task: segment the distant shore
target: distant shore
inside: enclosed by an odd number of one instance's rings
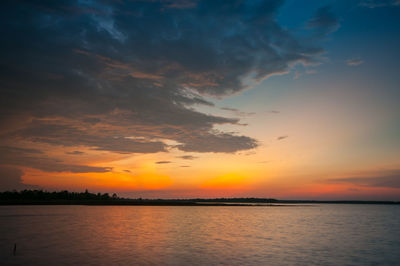
[[[261,202],[262,199],[255,201],[240,201],[236,199],[224,199],[223,201],[220,199],[208,199],[180,200],[146,199],[142,200],[132,199],[126,199],[122,200],[0,200],[0,206],[11,205],[77,205],[100,206],[285,206],[311,204],[365,204],[388,205],[400,205],[400,202],[388,201],[318,201],[310,200],[312,201],[304,200],[277,200],[273,202]]]
[[[135,198],[137,199],[119,197],[115,193],[111,196],[107,193],[91,193],[86,190],[82,192],[57,191],[51,192],[40,190],[23,190],[21,191],[10,191],[0,192],[0,205],[80,205],[103,206],[287,206],[304,204],[373,204],[400,205],[400,201],[370,201],[348,200],[337,200],[333,201],[319,200],[281,200],[270,198],[210,198],[204,199],[200,198],[186,199],[149,199]]]

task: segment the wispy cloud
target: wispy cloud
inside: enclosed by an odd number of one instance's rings
[[[400,6],[400,0],[364,0],[359,3],[360,7],[361,6],[373,9],[374,8],[384,7],[395,6]]]
[[[250,116],[255,114],[255,112],[244,112],[239,110],[239,109],[227,107],[223,107],[219,109],[226,111],[229,111],[236,115],[236,116],[243,117]]]
[[[270,112],[268,113],[274,114],[278,114],[281,112],[277,110],[271,110],[267,112]]]
[[[359,186],[368,187],[379,187],[396,188],[400,188],[400,170],[395,169],[395,170],[377,172],[375,175],[359,176],[348,177],[340,178],[336,178],[327,180],[327,182],[332,183],[347,183]]]
[[[278,142],[280,140],[282,140],[288,138],[288,136],[286,135],[282,136],[277,137]]]
[[[326,36],[326,35],[335,31],[340,27],[339,21],[335,14],[332,11],[331,7],[329,6],[325,6],[318,9],[317,9],[313,17],[307,22],[306,27],[315,31],[316,36]]]
[[[196,7],[197,5],[198,0],[168,0],[164,1],[160,0],[159,2],[164,4],[166,8],[175,8],[179,9],[192,8]]]
[[[70,152],[66,152],[66,154],[73,155],[81,155],[86,153],[79,151],[72,151]]]
[[[170,161],[158,161],[154,163],[158,164],[168,164],[173,162]]]
[[[349,66],[358,66],[364,63],[364,62],[361,58],[357,57],[350,59],[346,61],[346,64]]]
[[[198,158],[198,157],[190,155],[185,155],[177,157],[185,160],[192,160]]]
[[[15,167],[19,166],[32,168],[48,172],[61,172],[82,173],[86,173],[95,172],[102,173],[111,171],[113,169],[110,167],[104,167],[92,166],[76,164],[65,163],[57,159],[49,157],[41,152],[36,150],[26,150],[19,148],[4,146],[0,146],[0,165],[3,165]]]

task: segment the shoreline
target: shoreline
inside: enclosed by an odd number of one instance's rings
[[[249,201],[250,202],[229,200],[225,201],[217,201],[197,199],[195,200],[151,200],[145,199],[147,200],[0,200],[0,206],[32,205],[74,205],[97,206],[257,206],[266,207],[289,206],[298,206],[300,205],[305,206],[305,204],[309,206],[313,204],[348,204],[367,205],[365,204],[374,205],[400,205],[400,202],[388,201],[309,201],[301,200],[297,201],[293,200],[278,200],[271,202]]]

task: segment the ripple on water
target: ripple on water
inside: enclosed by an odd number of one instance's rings
[[[400,206],[392,205],[316,205],[312,208],[305,206],[290,207],[203,206],[0,206],[0,261],[5,265],[130,265],[135,264],[148,265],[280,265],[396,265],[400,260]],[[12,256],[13,243],[17,243],[17,255]]]

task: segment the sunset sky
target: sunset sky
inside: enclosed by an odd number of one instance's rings
[[[31,189],[108,192],[130,197],[157,198],[230,197],[270,197],[282,199],[333,199],[400,200],[400,0],[345,0],[341,1],[315,0],[250,0],[246,1],[188,0],[103,0],[17,1],[1,2],[0,86],[0,190]]]

